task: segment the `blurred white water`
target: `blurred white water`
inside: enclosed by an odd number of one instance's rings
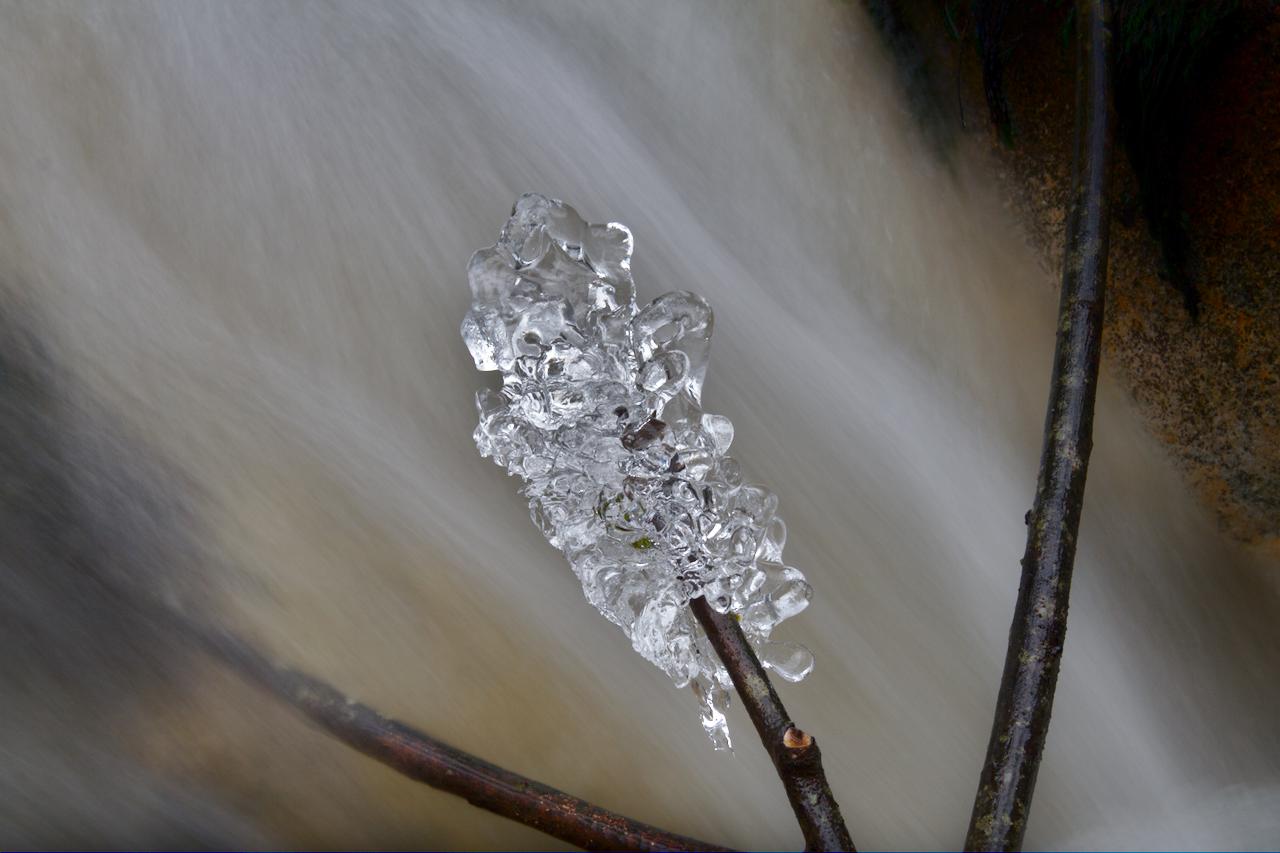
[[[736,755],[712,753],[693,704],[584,601],[576,578],[531,525],[515,484],[474,452],[472,395],[480,380],[456,331],[469,300],[463,268],[472,250],[490,243],[518,193],[532,189],[570,200],[588,219],[625,221],[636,234],[635,274],[642,300],[677,287],[706,295],[718,314],[705,402],[736,424],[735,455],[778,494],[789,529],[787,554],[817,589],[813,607],[778,632],[815,650],[818,667],[805,683],[782,688],[790,712],[817,737],[855,839],[864,849],[949,847],[960,843],[988,734],[1037,462],[1055,307],[1054,288],[967,153],[945,168],[918,139],[882,48],[857,4],[9,5],[0,19],[0,276],[7,305],[21,302],[48,357],[69,378],[62,410],[80,479],[100,456],[124,471],[158,459],[171,469],[161,488],[192,507],[191,558],[213,589],[203,604],[289,660],[452,743],[574,793],[686,833],[754,849],[800,844],[782,791],[735,704]],[[1064,671],[1027,843],[1036,847],[1263,847],[1280,838],[1278,565],[1225,541],[1108,375],[1103,382]],[[407,781],[311,730],[214,666],[191,661],[176,687],[94,665],[106,688],[106,733],[85,724],[103,710],[41,699],[34,652],[0,699],[27,710],[0,717],[0,844],[231,845],[552,849],[555,842]],[[138,546],[135,563],[164,579],[162,555]],[[110,490],[83,513],[111,514]],[[70,631],[69,649],[101,641]],[[112,429],[132,442],[95,441]]]

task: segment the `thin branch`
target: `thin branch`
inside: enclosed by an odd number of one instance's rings
[[[657,850],[722,851],[726,849],[635,821],[479,759],[345,697],[329,685],[309,675],[274,664],[248,644],[229,633],[184,625],[185,633],[193,635],[201,647],[347,745],[413,779],[465,799],[473,805],[531,827],[563,841],[588,850],[652,851]]]
[[[1068,222],[1057,339],[1036,496],[1028,520],[1028,541],[993,727],[965,845],[967,850],[1020,850],[1046,736],[1066,631],[1069,591],[1092,439],[1092,425],[1100,356],[1108,243],[1107,192],[1110,153],[1108,0],[1077,0],[1077,94],[1072,206]]]
[[[781,779],[804,836],[807,851],[855,851],[854,846],[824,773],[818,744],[811,736],[795,727],[735,618],[714,611],[703,598],[694,598],[689,605],[728,671],[748,713]]]

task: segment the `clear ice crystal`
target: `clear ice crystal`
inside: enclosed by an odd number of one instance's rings
[[[731,746],[725,717],[731,681],[686,603],[702,595],[716,611],[735,615],[765,666],[794,682],[811,672],[814,658],[802,645],[769,641],[776,624],[805,610],[813,593],[800,571],[781,563],[787,527],[776,515],[777,497],[762,487],[743,483],[739,464],[727,454],[735,434],[729,418],[702,411],[701,398],[714,320],[708,302],[693,293],[674,290],[638,307],[630,270],[632,233],[619,223],[588,224],[568,204],[532,193],[519,198],[495,246],[476,252],[467,269],[474,302],[462,324],[462,335],[479,370],[501,373],[502,387],[477,392],[479,422],[473,437],[481,453],[523,479],[533,521],[552,545],[563,551],[581,582],[587,599],[625,632],[637,652],[666,672],[678,686],[691,685],[702,707],[702,723],[717,750]]]

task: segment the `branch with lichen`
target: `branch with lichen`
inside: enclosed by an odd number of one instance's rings
[[[1100,357],[1108,243],[1107,189],[1111,143],[1109,104],[1109,3],[1105,0],[1077,0],[1077,110],[1072,200],[1067,229],[1058,328],[1042,454],[1035,499],[1027,518],[1028,537],[1006,659],[991,735],[964,849],[969,850],[1020,850],[1038,769],[1046,739],[1067,624],[1068,599],[1092,439],[1092,426]]]

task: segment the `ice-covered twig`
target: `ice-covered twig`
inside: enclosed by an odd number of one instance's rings
[[[244,641],[230,633],[180,622],[181,630],[212,655],[349,746],[415,780],[465,799],[472,804],[584,849],[644,851],[665,850],[723,851],[727,849],[639,822],[481,760],[350,699],[331,686],[305,673],[275,664]]]
[[[854,845],[826,778],[818,745],[810,735],[795,727],[734,616],[717,613],[702,597],[690,602],[691,609],[729,673],[740,697],[783,783],[805,839],[806,851],[855,851]]]
[[[724,713],[732,681],[686,605],[703,597],[716,612],[734,614],[763,665],[793,682],[806,676],[814,663],[807,648],[770,638],[776,625],[807,607],[812,591],[800,571],[780,562],[787,529],[776,513],[778,499],[764,487],[744,483],[738,463],[727,454],[735,434],[729,418],[703,411],[700,403],[713,326],[711,309],[703,298],[687,291],[666,292],[642,307],[637,304],[630,269],[633,236],[620,223],[589,224],[563,202],[533,194],[520,197],[496,244],[473,255],[468,271],[473,300],[461,332],[479,370],[499,373],[502,386],[477,393],[479,422],[474,435],[479,451],[521,479],[535,524],[566,555],[589,601],[626,633],[638,653],[665,671],[678,686],[691,685],[702,705],[703,725],[717,748],[730,747]]]

